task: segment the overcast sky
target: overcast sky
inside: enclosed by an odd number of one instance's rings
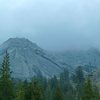
[[[11,37],[24,37],[29,39],[36,43],[41,47],[47,50],[57,50],[76,49],[81,49],[93,47],[97,47],[100,48],[100,0],[0,0],[0,44],[4,42],[6,40]]]

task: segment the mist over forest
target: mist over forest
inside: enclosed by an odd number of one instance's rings
[[[24,37],[36,43],[42,48],[46,50],[53,51],[59,51],[75,49],[88,49],[92,47],[99,48],[100,50],[99,43],[100,41],[99,38],[100,27],[99,29],[100,15],[99,13],[100,9],[100,5],[99,7],[100,1],[98,0],[57,0],[59,1],[53,0],[47,0],[49,1],[43,0],[13,0],[8,0],[10,1],[4,0],[0,0],[0,21],[1,19],[0,28],[0,35],[1,39],[0,40],[0,44],[1,44],[6,40],[9,38],[13,37]]]
[[[0,100],[100,100],[100,38],[99,40],[100,34],[100,30],[99,26],[100,22],[100,0],[7,0],[0,0]]]

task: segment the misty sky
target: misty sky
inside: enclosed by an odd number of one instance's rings
[[[41,47],[47,50],[57,50],[76,49],[81,49],[93,47],[97,47],[100,48],[100,0],[0,0],[0,44],[4,42],[6,40],[11,37],[24,37],[29,39],[36,43]]]

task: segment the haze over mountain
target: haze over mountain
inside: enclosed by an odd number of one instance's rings
[[[8,0],[10,1],[4,0],[0,0],[0,28],[0,43],[2,43],[6,40],[11,37],[24,37],[36,43],[44,49],[46,50],[59,51],[71,49],[88,49],[91,47],[96,47],[100,49],[100,44],[99,46],[100,38],[99,40],[100,34],[100,30],[99,26],[100,20],[100,0],[52,0]]]
[[[11,69],[12,73],[13,71],[12,75],[14,78],[25,79],[29,79],[33,77],[34,76],[42,75],[46,77],[51,77],[55,75],[59,76],[60,73],[66,68],[68,69],[70,74],[74,72],[74,70],[78,65],[82,65],[83,69],[88,72],[88,71],[92,71],[92,69],[100,68],[100,51],[97,49],[92,49],[84,51],[85,50],[81,51],[82,50],[77,51],[73,50],[74,51],[68,51],[60,53],[55,53],[51,52],[51,53],[40,48],[37,44],[33,43],[27,39],[23,38],[11,38],[6,41],[0,46],[0,64],[1,64],[6,51],[7,50],[10,55]],[[89,65],[90,64],[92,65]]]
[[[11,38],[9,39],[0,46],[0,62],[1,64],[3,59],[2,59],[5,54],[6,50],[7,50],[10,55],[10,59],[11,65],[12,76],[15,78],[24,79],[29,79],[33,77],[33,76],[37,76],[42,74],[43,76],[48,77],[52,77],[53,75],[57,75],[62,71],[63,67],[62,67],[58,64],[46,54],[46,51],[45,51],[39,47],[38,46],[27,39],[23,38]]]
[[[0,0],[0,100],[100,100],[100,0]]]

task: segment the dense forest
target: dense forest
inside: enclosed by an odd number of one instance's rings
[[[42,74],[39,74],[41,75],[35,77],[35,75],[32,79],[28,80],[21,80],[13,79],[11,76],[11,74],[14,72],[11,72],[10,67],[9,55],[7,52],[4,58],[0,71],[0,100],[100,100],[100,97],[99,90],[95,83],[92,79],[92,75],[84,75],[84,73],[81,66],[78,66],[74,74],[73,72],[73,75],[70,75],[67,69],[64,69],[64,70],[60,75],[59,77],[55,76],[51,77],[53,78],[48,78],[48,79],[42,76]]]

